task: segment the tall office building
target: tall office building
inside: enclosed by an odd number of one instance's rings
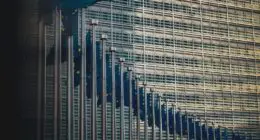
[[[108,38],[106,42],[107,48],[112,47],[116,48],[115,58],[125,58],[125,65],[133,67],[133,75],[140,75],[142,81],[147,83],[146,88],[153,88],[155,93],[160,94],[162,98],[166,98],[169,106],[173,104],[180,110],[196,116],[202,120],[207,120],[207,126],[215,125],[228,128],[228,132],[233,131],[250,135],[254,139],[260,139],[260,99],[259,95],[260,53],[260,0],[254,0],[165,0],[114,0],[110,2],[99,2],[85,9],[74,11],[73,35],[70,44],[74,46],[74,52],[80,52],[85,42],[83,41],[87,32],[92,30],[89,19],[97,19],[99,23],[96,28],[97,35],[95,40],[99,41],[102,33],[107,34]],[[82,136],[89,139],[91,135],[91,99],[85,97],[87,90],[82,89],[82,83],[78,83],[79,71],[75,70],[76,62],[68,61],[72,56],[69,50],[66,34],[62,30],[62,18],[58,11],[51,17],[53,22],[43,26],[34,26],[37,35],[42,36],[38,43],[36,37],[31,37],[32,47],[39,45],[39,50],[34,48],[30,58],[42,58],[38,60],[31,59],[32,63],[28,77],[34,77],[27,83],[35,84],[38,78],[38,87],[31,84],[32,89],[28,96],[35,96],[33,104],[38,106],[32,106],[34,119],[38,114],[38,125],[32,123],[33,127],[38,126],[37,137],[46,140],[82,140]],[[111,101],[107,106],[107,139],[111,139],[112,135],[111,118]],[[101,106],[97,105],[97,139],[101,139]],[[120,139],[120,107],[116,108],[116,137]],[[125,139],[129,139],[128,112],[130,107],[125,106]],[[138,133],[136,121],[139,118],[133,115],[133,139],[137,139],[136,134]],[[140,138],[144,139],[144,122],[140,120]],[[148,129],[148,139],[152,139],[151,127]],[[159,128],[156,126],[156,138],[159,138]],[[162,134],[163,139],[167,138],[165,130]],[[38,20],[33,20],[31,25],[36,25]],[[34,93],[38,93],[38,99],[36,97]],[[81,101],[85,101],[84,108]],[[167,103],[162,100],[162,104]],[[229,139],[232,137],[230,132]]]
[[[174,103],[183,110],[196,115],[203,119],[207,120],[209,125],[213,122],[217,125],[223,126],[235,131],[251,133],[255,139],[260,138],[260,99],[259,95],[260,67],[260,4],[259,0],[179,0],[114,0],[111,2],[101,2],[89,7],[85,11],[87,28],[90,29],[89,23],[90,19],[99,19],[99,24],[97,28],[97,39],[102,32],[108,35],[107,46],[112,46],[117,48],[116,58],[124,57],[127,65],[133,66],[133,72],[137,74],[141,75],[141,80],[147,82],[147,87],[153,87],[155,91],[162,94],[169,99],[169,105]]]

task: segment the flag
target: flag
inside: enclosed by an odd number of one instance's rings
[[[152,113],[152,95],[151,94],[147,94],[147,111],[148,115],[147,113],[148,117],[148,126],[152,126],[153,121],[152,118],[153,120]]]
[[[121,103],[120,100],[121,102],[121,86],[120,71],[120,64],[116,65],[115,66],[115,82],[116,96],[116,107],[120,107]]]
[[[194,138],[194,123],[192,119],[193,118],[188,118],[189,132],[189,136],[190,138]]]
[[[91,74],[92,68],[91,70],[92,58],[92,47],[91,32],[89,29],[86,35],[86,56],[87,54],[86,59],[86,80],[87,86],[86,91],[88,99],[89,98],[91,98],[91,87],[92,89],[91,85],[92,86]],[[81,66],[81,61],[80,64]]]
[[[140,116],[141,120],[144,120],[145,118],[145,101],[144,97],[145,99],[144,94],[144,88],[140,88],[139,93],[140,97],[139,95],[140,99],[139,101],[141,102],[139,102],[140,106]]]
[[[74,86],[77,87],[80,83],[80,79],[81,63],[81,47],[77,45],[74,45],[73,51],[74,61]]]
[[[170,109],[168,111],[169,116],[168,120],[169,118],[169,128],[170,134],[173,134],[174,130],[174,124],[173,111],[174,110]]]
[[[136,82],[137,81],[133,80],[133,101],[132,99],[133,103],[132,101],[133,105],[134,115],[137,116],[137,91]]]
[[[123,77],[124,81],[124,104],[125,106],[129,106],[129,94],[132,94],[130,93],[129,92],[129,78],[128,74],[130,74],[128,72],[124,72],[124,76],[123,74],[124,78]]]
[[[240,138],[239,134],[236,134],[233,130],[232,135],[232,140],[240,140]]]
[[[166,110],[167,112],[166,107],[166,105],[164,104],[163,103],[161,112],[162,116],[162,130],[165,130],[166,132],[167,126],[167,119],[166,121],[167,117]]]
[[[202,127],[202,137],[203,139],[207,139],[207,130],[205,129],[207,129],[205,124],[203,124]]]
[[[196,135],[197,139],[201,139],[202,138],[201,133],[201,128],[200,130],[201,125],[200,127],[200,122],[199,121],[195,121]]]
[[[222,137],[224,140],[228,140],[228,135],[227,128],[224,128],[224,132],[222,132]]]
[[[181,122],[182,124],[181,119],[182,121],[181,116],[181,115],[179,111],[177,111],[175,115],[176,119],[176,131],[178,135],[179,133],[179,136],[182,132],[181,127]]]
[[[210,127],[208,128],[209,140],[214,140],[214,133],[213,135],[214,131],[214,128]]]
[[[183,133],[184,135],[188,134],[187,129],[187,114],[183,114],[185,115],[182,115],[182,125]]]
[[[219,127],[215,129],[215,136],[216,140],[220,140],[221,136],[220,135],[220,127]]]
[[[97,80],[96,82],[97,86],[97,105],[101,105],[102,101],[102,46],[101,46],[99,41],[97,41],[96,44],[96,70],[97,74],[96,72]]]
[[[155,123],[157,127],[159,127],[161,122],[160,121],[160,116],[159,103],[159,97],[157,94],[157,98],[156,96],[154,100],[155,106]]]
[[[110,53],[106,53],[106,74],[107,78],[106,76],[107,80],[106,78],[107,82],[106,84],[107,88],[107,100],[108,102],[112,102],[112,65],[111,61],[112,63],[111,56],[111,51]]]

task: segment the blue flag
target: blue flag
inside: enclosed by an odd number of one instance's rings
[[[169,128],[170,134],[173,134],[174,130],[174,124],[173,111],[174,110],[170,109],[168,111],[169,116],[168,120],[169,118]]]
[[[155,123],[158,128],[160,125],[160,116],[159,103],[159,99],[158,101],[159,97],[157,94],[157,98],[156,96],[154,100],[155,102]]]
[[[224,128],[224,132],[222,132],[222,136],[224,140],[228,140],[228,135],[227,128]]]
[[[194,138],[194,123],[192,119],[193,118],[188,118],[189,130],[189,136],[190,138]]]
[[[216,140],[220,140],[221,137],[220,132],[220,128],[219,127],[215,129],[215,136]]]
[[[147,94],[147,106],[148,120],[148,126],[152,126],[153,121],[151,120],[153,119],[152,116],[152,95],[151,94]]]
[[[129,79],[128,72],[124,72],[124,76],[123,74],[124,78],[123,77],[124,81],[124,104],[125,106],[129,106],[129,94],[132,94],[130,93],[129,92]]]
[[[133,91],[134,89],[133,96],[133,101],[132,104],[133,102],[134,115],[137,116],[137,95],[136,82],[137,81],[133,80],[133,88],[134,86]]]
[[[92,47],[91,32],[89,29],[86,35],[86,55],[87,53],[86,60],[87,58],[86,63],[86,75],[87,89],[86,87],[87,93],[87,97],[90,98],[91,98],[91,87],[92,89],[91,85],[92,87],[91,75],[92,67],[91,69],[92,59]]]
[[[106,53],[106,69],[107,83],[106,82],[107,90],[107,100],[108,102],[112,102],[112,70],[111,59],[111,55],[110,53]]]
[[[166,118],[167,120],[166,109],[166,105],[162,105],[162,111],[161,109],[162,117],[162,129],[165,130],[166,130],[167,125],[167,121]]]
[[[207,134],[206,125],[204,123],[202,126],[202,137],[203,139],[207,139]]]
[[[188,115],[184,114],[182,116],[182,124],[183,134],[186,135],[188,134],[187,129],[187,116]]]
[[[181,120],[181,115],[179,111],[177,111],[175,115],[176,119],[176,130],[177,134],[179,134],[180,135],[182,131],[181,130],[181,126],[182,120],[181,122],[182,118]]]
[[[140,116],[141,120],[144,120],[145,110],[145,108],[144,101],[145,103],[144,98],[144,93],[143,88],[141,88],[139,89],[139,93],[140,97],[139,95],[140,99],[140,103],[139,101],[140,107]]]
[[[102,85],[101,87],[102,83],[102,45],[101,47],[100,42],[96,42],[96,67],[97,75],[96,73],[97,77],[97,96],[98,98],[97,105],[101,105],[102,101]]]
[[[120,107],[121,101],[120,103],[121,99],[121,87],[120,72],[120,65],[118,64],[119,65],[115,65],[115,80],[116,86],[115,84],[116,92],[116,107]]]
[[[209,140],[214,140],[214,135],[213,132],[214,134],[214,129],[211,127],[208,128]]]
[[[199,121],[195,121],[196,135],[197,139],[199,139],[203,136],[201,136],[201,131],[200,126],[201,128],[200,123]]]

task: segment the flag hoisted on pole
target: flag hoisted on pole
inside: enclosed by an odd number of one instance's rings
[[[132,109],[133,105],[132,107],[132,92],[133,94],[132,85],[132,70],[134,70],[130,67],[128,67],[129,79],[129,84],[128,82],[129,86],[128,84],[129,87],[128,88],[129,92],[128,90],[129,96],[129,140],[132,140],[132,122],[133,124],[132,119],[132,111],[133,113]]]
[[[107,39],[107,35],[103,34],[101,36],[102,55],[102,140],[105,140],[106,138],[106,112],[107,96],[107,92],[106,87],[107,89],[106,83],[107,79],[106,81],[106,47],[105,40]]]
[[[116,140],[116,127],[115,122],[116,122],[115,118],[116,112],[115,113],[116,103],[115,87],[115,54],[114,54],[116,50],[116,48],[112,47],[110,47],[111,57],[112,64],[111,65],[111,76],[112,76],[111,78],[112,82],[111,80],[112,84],[112,121],[111,119],[112,125],[111,123],[112,127],[112,140]]]

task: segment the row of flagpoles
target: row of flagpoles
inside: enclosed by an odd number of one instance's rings
[[[67,40],[68,52],[68,130],[69,140],[73,139],[70,132],[72,132],[71,122],[73,101],[73,94],[76,81],[80,79],[80,140],[84,140],[86,137],[85,133],[89,128],[91,132],[91,139],[96,140],[97,130],[96,126],[98,93],[99,87],[101,87],[101,92],[100,97],[102,101],[102,139],[105,140],[107,133],[107,125],[106,121],[107,117],[106,106],[108,101],[112,103],[111,132],[113,140],[116,140],[116,112],[117,102],[120,101],[120,139],[125,140],[125,133],[126,129],[124,125],[124,107],[127,103],[129,107],[129,140],[134,139],[132,129],[133,119],[133,115],[137,116],[137,136],[135,139],[140,140],[140,120],[144,120],[144,139],[148,140],[148,126],[152,126],[152,138],[156,140],[156,126],[159,127],[159,138],[162,139],[162,131],[166,131],[168,140],[170,134],[173,134],[175,140],[178,134],[182,139],[186,135],[189,139],[213,140],[228,139],[228,133],[227,128],[219,128],[209,127],[207,123],[202,124],[202,120],[197,121],[197,117],[186,112],[183,115],[181,111],[176,105],[169,106],[168,100],[162,100],[163,96],[159,96],[159,94],[155,94],[154,89],[150,89],[147,93],[146,82],[141,83],[140,76],[133,74],[133,68],[127,67],[128,79],[124,77],[125,69],[125,58],[120,58],[118,61],[120,65],[120,71],[116,72],[115,57],[116,48],[112,47],[109,48],[109,57],[111,61],[111,69],[109,72],[107,65],[107,49],[106,45],[107,35],[103,34],[101,35],[99,47],[102,48],[101,71],[99,71],[97,56],[96,26],[98,25],[98,21],[93,19],[90,24],[92,28],[91,42],[91,48],[87,51],[86,34],[84,9],[82,9],[81,16],[81,53],[79,56],[77,50],[75,52],[74,40],[73,36],[68,36]],[[61,43],[61,23],[59,10],[57,10],[55,24],[55,56],[54,62],[55,68],[54,72],[55,82],[54,131],[54,137],[58,135],[58,120],[59,100],[60,87]],[[88,96],[91,98],[91,127],[86,126],[85,109],[86,100]],[[76,79],[75,71],[80,70],[75,68],[76,60],[77,61],[81,60],[80,74],[80,78]],[[233,131],[232,136],[233,139],[252,139],[252,137],[244,138],[238,134],[236,136]],[[87,72],[87,60],[91,59],[90,71],[89,76]],[[97,85],[98,81],[98,75],[101,75],[101,85]],[[129,98],[125,104],[125,98]],[[120,75],[118,80],[116,75]],[[126,88],[128,92],[124,92]],[[118,97],[117,93],[121,95]],[[57,137],[53,139],[58,139]]]

